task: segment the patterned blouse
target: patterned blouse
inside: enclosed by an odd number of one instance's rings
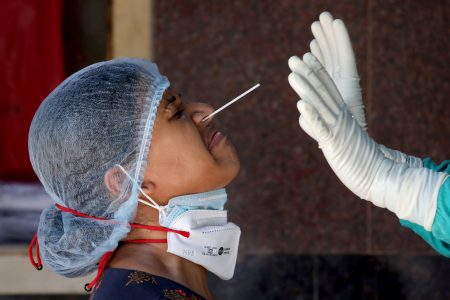
[[[104,273],[98,287],[94,291],[90,299],[93,300],[111,300],[144,299],[179,300],[207,300],[189,289],[171,280],[144,272],[140,271],[112,268],[108,268]]]

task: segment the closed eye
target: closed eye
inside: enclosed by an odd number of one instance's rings
[[[180,119],[183,114],[184,110],[182,109],[178,110],[172,117],[173,118]]]

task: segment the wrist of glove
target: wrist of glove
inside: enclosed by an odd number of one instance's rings
[[[398,163],[386,157],[377,144],[358,125],[350,114],[346,107],[342,108],[335,124],[326,129],[320,123],[320,116],[313,112],[314,108],[305,103],[299,107],[305,120],[317,135],[319,144],[327,161],[340,180],[354,193],[361,198],[367,200],[380,207],[386,208],[393,212],[401,219],[407,220],[422,226],[427,230],[431,230],[436,210],[439,189],[448,175],[423,168],[413,167],[404,163]]]
[[[408,155],[396,150],[390,149],[381,144],[378,144],[379,149],[382,151],[386,158],[388,158],[392,160],[397,163],[400,163],[405,164],[411,167],[419,168],[423,167],[423,164],[421,159],[413,156]]]

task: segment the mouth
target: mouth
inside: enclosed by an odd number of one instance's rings
[[[226,136],[221,132],[214,128],[211,128],[208,135],[208,140],[207,144],[208,150],[211,150],[219,144]]]

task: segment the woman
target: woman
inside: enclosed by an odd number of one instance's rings
[[[236,150],[228,138],[214,127],[214,120],[201,121],[214,110],[210,105],[199,103],[183,103],[180,94],[169,88],[169,83],[152,62],[136,59],[116,59],[87,67],[68,78],[49,95],[36,112],[29,132],[29,151],[33,168],[55,204],[42,212],[37,235],[30,248],[36,243],[38,260],[36,267],[41,269],[40,254],[45,263],[56,272],[67,277],[84,276],[98,268],[97,276],[85,288],[89,290],[95,287],[92,299],[213,299],[206,280],[206,268],[225,280],[233,276],[240,231],[237,226],[228,222],[223,206],[226,200],[225,187],[237,176],[240,166]]]

